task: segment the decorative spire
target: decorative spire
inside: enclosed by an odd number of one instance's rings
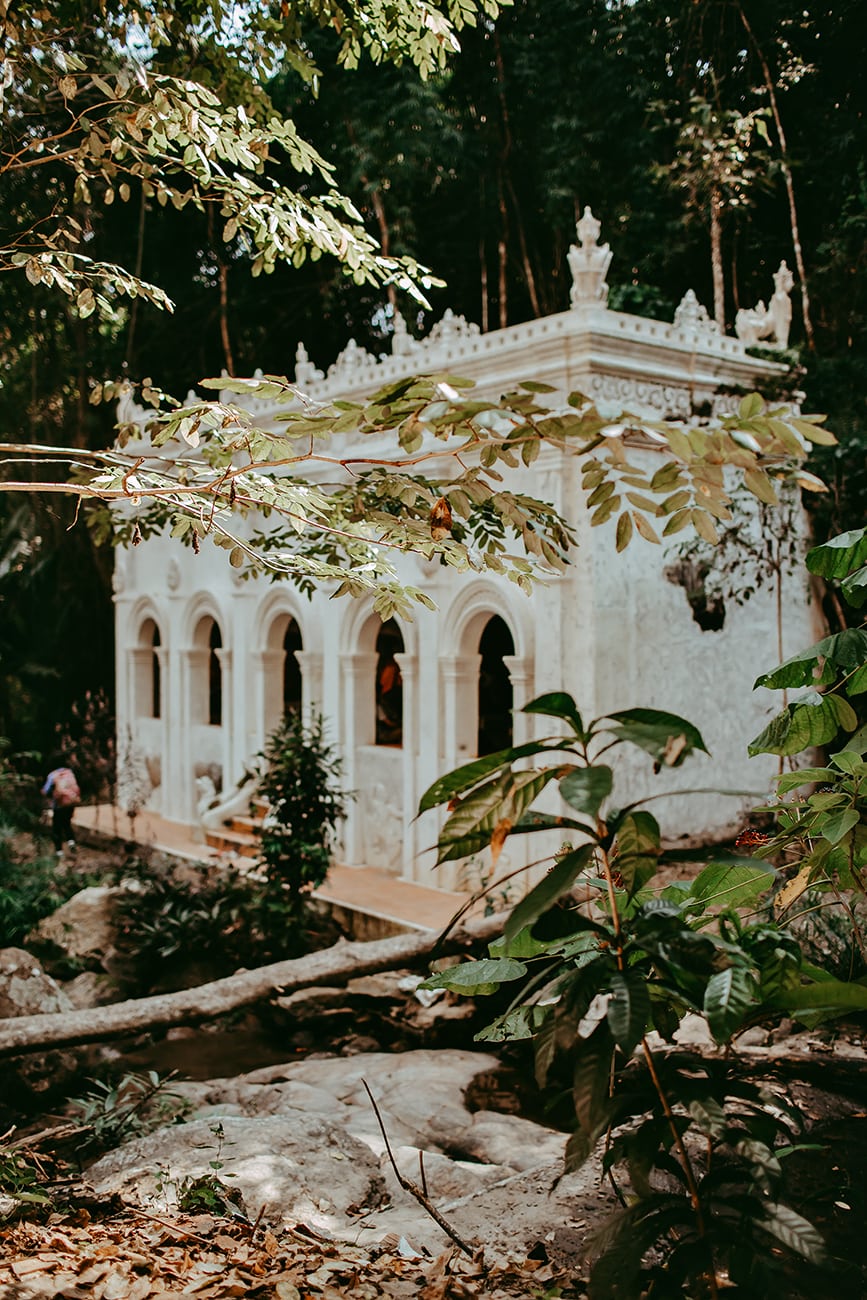
[[[319,370],[311,363],[306,349],[303,343],[299,342],[296,351],[295,385],[304,391],[310,386],[323,378],[323,372]]]
[[[570,299],[573,309],[586,304],[606,304],[608,295],[607,274],[612,258],[612,254],[608,244],[599,245],[598,240],[601,224],[593,215],[588,205],[576,226],[579,245],[571,245],[568,254],[568,262],[572,277]]]

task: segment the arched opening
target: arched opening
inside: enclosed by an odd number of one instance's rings
[[[152,618],[146,618],[139,628],[137,644],[133,654],[134,672],[133,688],[135,717],[160,719],[162,690],[160,652],[161,639],[158,626]]]
[[[290,617],[286,627],[282,642],[282,647],[285,654],[283,665],[282,707],[284,716],[302,710],[302,671],[295,652],[304,649],[300,628],[295,619]]]
[[[494,614],[487,622],[481,635],[479,645],[480,660],[478,694],[478,731],[477,754],[483,756],[511,746],[513,742],[513,691],[509,673],[503,658],[514,654],[514,642],[508,627],[502,618]]]
[[[377,659],[375,686],[375,716],[376,720],[375,741],[376,745],[401,746],[403,739],[403,693],[400,669],[395,656],[404,652],[404,643],[399,627],[393,618],[381,625],[375,644]]]
[[[208,724],[214,726],[222,726],[223,693],[222,688],[222,667],[218,652],[222,645],[220,630],[216,622],[212,620],[208,640]]]
[[[158,649],[161,643],[159,628],[154,623],[152,634],[151,644],[152,648],[151,659],[151,716],[158,719],[161,715],[161,667]]]

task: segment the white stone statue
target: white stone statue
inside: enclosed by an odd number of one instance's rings
[[[376,360],[363,348],[358,345],[354,338],[350,338],[345,349],[338,356],[328,371],[328,378],[352,381],[360,377],[359,373],[376,366]]]
[[[394,328],[391,343],[391,352],[393,356],[410,356],[416,354],[419,350],[419,343],[409,334],[403,317],[400,312],[395,312],[394,319]]]
[[[448,345],[458,339],[475,337],[480,334],[479,326],[472,322],[468,322],[465,317],[455,315],[451,308],[446,308],[442,318],[431,330],[425,343],[441,345]]]
[[[706,308],[699,301],[693,289],[688,289],[677,308],[674,315],[674,328],[684,334],[694,335],[699,333],[712,334],[719,334],[719,328],[715,321],[711,318]]]
[[[304,391],[317,382],[323,379],[323,372],[315,367],[310,361],[305,345],[299,342],[296,351],[296,359],[295,382],[296,386]]]
[[[738,310],[734,326],[738,338],[750,347],[765,339],[769,345],[784,348],[788,346],[792,312],[790,295],[794,285],[794,277],[783,260],[774,276],[775,291],[769,309],[761,299],[754,308]]]
[[[587,205],[581,218],[575,226],[580,246],[571,244],[567,257],[572,277],[572,287],[570,293],[570,301],[573,308],[589,303],[606,304],[608,295],[607,274],[612,258],[612,253],[608,244],[598,245],[598,238],[602,224],[593,217],[591,210]]]

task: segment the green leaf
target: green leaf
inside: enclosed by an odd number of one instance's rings
[[[829,743],[835,739],[840,728],[851,731],[857,726],[857,717],[849,703],[838,695],[817,695],[791,704],[771,721],[768,725],[748,746],[749,756],[765,753],[788,755]]]
[[[826,638],[788,660],[770,673],[759,675],[754,684],[754,689],[761,686],[771,689],[781,689],[804,686],[817,687],[835,682],[838,673],[847,675],[867,662],[867,632],[858,628],[850,628]]]
[[[605,715],[617,725],[609,729],[611,734],[621,740],[635,745],[651,755],[655,761],[665,766],[679,766],[689,754],[696,750],[708,752],[699,731],[691,724],[677,715],[658,710],[638,708]]]
[[[815,1226],[787,1206],[779,1204],[766,1204],[763,1208],[763,1217],[756,1220],[756,1226],[764,1230],[790,1249],[815,1264],[821,1264],[825,1257],[825,1241]]]
[[[429,989],[443,988],[466,995],[486,995],[496,991],[501,983],[513,981],[526,975],[527,969],[523,962],[510,958],[487,958],[450,967],[427,978],[422,987]]]
[[[447,802],[480,784],[484,778],[524,757],[557,750],[557,742],[531,742],[523,745],[501,750],[474,760],[438,778],[422,796],[419,806],[420,814]]]
[[[560,794],[568,804],[578,812],[586,814],[595,819],[604,800],[610,795],[613,784],[613,773],[610,767],[603,765],[581,768],[576,766],[559,783]]]
[[[750,902],[773,885],[777,873],[770,864],[752,862],[735,864],[722,861],[712,863],[705,867],[693,883],[688,897],[702,903],[705,909],[709,906],[741,907]]]
[[[616,551],[619,553],[626,549],[633,535],[633,522],[631,516],[628,512],[624,511],[618,518],[616,529]]]
[[[622,1051],[629,1057],[643,1036],[650,1016],[650,999],[646,978],[639,970],[632,969],[614,974],[611,980],[611,996],[607,1009],[608,1026],[615,1041]]]
[[[841,582],[844,593],[852,604],[860,605],[867,596],[867,527],[840,534],[808,552],[806,562],[809,571],[829,579],[835,579]]]
[[[790,773],[786,773],[777,778],[777,791],[781,795],[805,785],[820,782],[827,782],[839,779],[839,774],[830,768],[806,767]]]
[[[718,1043],[726,1042],[740,1025],[746,1012],[755,1002],[755,982],[750,971],[741,966],[734,965],[712,975],[707,984],[704,999],[704,1010],[712,1035]]]
[[[629,897],[645,886],[658,870],[660,847],[660,830],[656,819],[643,809],[625,814],[617,827],[615,854],[612,860],[612,867],[619,872]]]
[[[816,824],[816,828],[823,838],[832,844],[837,844],[856,826],[861,822],[861,816],[857,810],[851,808],[832,812],[819,818]]]
[[[606,1128],[609,1112],[608,1103],[614,1042],[611,1035],[604,1021],[588,1039],[578,1039],[575,1045],[575,1058],[573,1076],[573,1099],[577,1118],[582,1131],[593,1141]]]
[[[504,935],[509,942],[524,928],[532,925],[561,897],[570,890],[575,881],[592,861],[593,845],[584,845],[559,859],[542,880],[514,908],[504,928]]]
[[[583,740],[585,736],[583,721],[572,696],[565,692],[553,692],[538,697],[522,707],[522,712],[556,717],[568,722],[579,738]]]
[[[855,1011],[867,1011],[867,986],[856,982],[845,982],[832,979],[824,979],[819,982],[786,989],[773,999],[772,1005],[794,1016],[799,1016],[801,1012],[820,1013],[827,1018]]]
[[[531,1005],[518,1007],[498,1018],[474,1036],[474,1041],[496,1042],[517,1041],[534,1038],[546,1020],[550,1019],[552,1008]]]
[[[438,839],[438,864],[470,855],[489,845],[496,829],[508,822],[507,831],[517,823],[521,815],[550,781],[557,776],[559,769],[550,768],[542,771],[508,771],[477,788],[460,801],[441,829]]]
[[[758,393],[754,392],[744,397],[739,404],[738,418],[742,421],[747,421],[763,413],[765,406],[764,400]]]

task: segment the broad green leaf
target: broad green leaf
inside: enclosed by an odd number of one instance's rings
[[[607,1009],[607,1022],[613,1038],[622,1051],[629,1057],[643,1036],[650,1016],[650,999],[645,976],[637,968],[614,974],[611,980],[611,996]]]
[[[844,750],[836,754],[832,755],[830,760],[835,768],[850,775],[867,776],[867,763],[857,754],[850,750]],[[831,772],[832,779],[839,779],[838,772]]]
[[[560,794],[572,808],[595,819],[603,802],[611,793],[613,782],[613,773],[610,767],[603,765],[573,768],[559,783]]]
[[[608,718],[617,725],[608,729],[610,733],[621,740],[635,745],[649,754],[661,765],[675,767],[680,765],[688,755],[697,750],[708,752],[699,731],[693,725],[677,715],[657,710],[639,708],[608,714]]]
[[[547,874],[513,910],[504,928],[504,935],[509,941],[526,927],[530,926],[561,897],[570,890],[575,881],[590,864],[593,856],[593,845],[584,845],[560,858]]]
[[[719,1043],[726,1042],[740,1025],[748,1008],[755,1003],[756,989],[754,979],[750,971],[741,966],[734,965],[712,975],[707,984],[704,999],[704,1012],[714,1038]]]
[[[828,579],[835,579],[841,582],[844,593],[852,604],[859,605],[867,598],[867,527],[843,533],[809,551],[806,558],[807,569]]]
[[[832,979],[823,979],[822,981],[785,990],[771,1004],[797,1018],[801,1013],[820,1014],[827,1018],[850,1013],[867,1011],[867,986],[856,982],[844,982]]]
[[[795,754],[814,747],[827,744],[835,739],[840,729],[851,731],[857,726],[857,717],[849,703],[837,694],[811,697],[792,703],[767,726],[747,747],[750,757],[762,753],[785,755]]]
[[[821,1264],[825,1257],[825,1242],[819,1231],[814,1225],[787,1206],[779,1204],[764,1204],[762,1217],[755,1220],[756,1226],[764,1230],[785,1246],[815,1264]]]
[[[738,416],[741,421],[747,421],[758,415],[761,415],[765,408],[765,403],[763,398],[758,393],[754,392],[745,396],[741,401],[739,405]]]
[[[568,722],[580,739],[584,739],[585,735],[583,721],[572,696],[565,692],[553,692],[538,697],[522,707],[522,712],[556,717]]]
[[[626,510],[618,518],[616,529],[616,539],[615,543],[617,553],[621,552],[626,549],[633,535],[633,524],[631,516]]]
[[[514,958],[518,959],[529,958],[548,952],[550,941],[536,940],[528,927],[522,930],[510,940],[503,934],[488,945],[489,956],[493,958]]]
[[[612,859],[612,869],[620,874],[622,886],[630,897],[646,885],[658,869],[660,848],[660,833],[658,824],[651,814],[643,810],[639,810],[625,814],[617,828],[615,853]]]
[[[856,826],[861,822],[861,816],[857,810],[850,808],[832,812],[820,818],[816,824],[816,829],[830,844],[837,844]]]
[[[522,758],[558,748],[556,742],[540,741],[498,751],[474,760],[442,776],[429,787],[420,800],[419,813],[424,812],[452,799],[479,784],[484,778]]]
[[[696,1125],[703,1134],[715,1139],[721,1138],[725,1133],[728,1123],[724,1110],[718,1101],[712,1096],[706,1096],[701,1098],[695,1098],[688,1104],[688,1110]]]
[[[750,902],[773,885],[777,873],[773,867],[765,863],[759,864],[752,860],[747,863],[714,862],[704,868],[694,882],[690,891],[690,898],[702,903],[705,910],[709,906],[740,907]]]
[[[552,1008],[535,1005],[517,1007],[498,1018],[474,1036],[474,1041],[501,1042],[525,1040],[535,1037],[546,1020],[550,1019]]]
[[[839,774],[831,768],[808,767],[800,769],[790,773],[786,773],[777,778],[777,792],[782,795],[805,785],[820,782],[827,782],[839,779]]]
[[[461,800],[441,829],[437,845],[439,863],[471,855],[490,844],[495,831],[505,825],[506,833],[517,823],[523,813],[550,781],[556,777],[559,769],[549,768],[541,772],[531,771],[508,771],[481,786]]]
[[[614,1042],[604,1021],[588,1039],[578,1039],[574,1047],[575,1057],[573,1075],[573,1099],[577,1118],[582,1131],[593,1141],[606,1127],[609,1113],[608,1102]]]
[[[424,982],[423,987],[431,989],[445,988],[458,993],[469,995],[486,995],[497,990],[501,983],[513,981],[526,975],[527,969],[523,962],[510,958],[487,958],[472,962],[462,963],[430,976]]]
[[[818,687],[834,682],[839,674],[849,674],[867,662],[867,632],[858,628],[850,628],[826,638],[788,660],[773,671],[759,676],[754,683],[754,689],[762,686],[771,689],[780,689],[804,686]]]

